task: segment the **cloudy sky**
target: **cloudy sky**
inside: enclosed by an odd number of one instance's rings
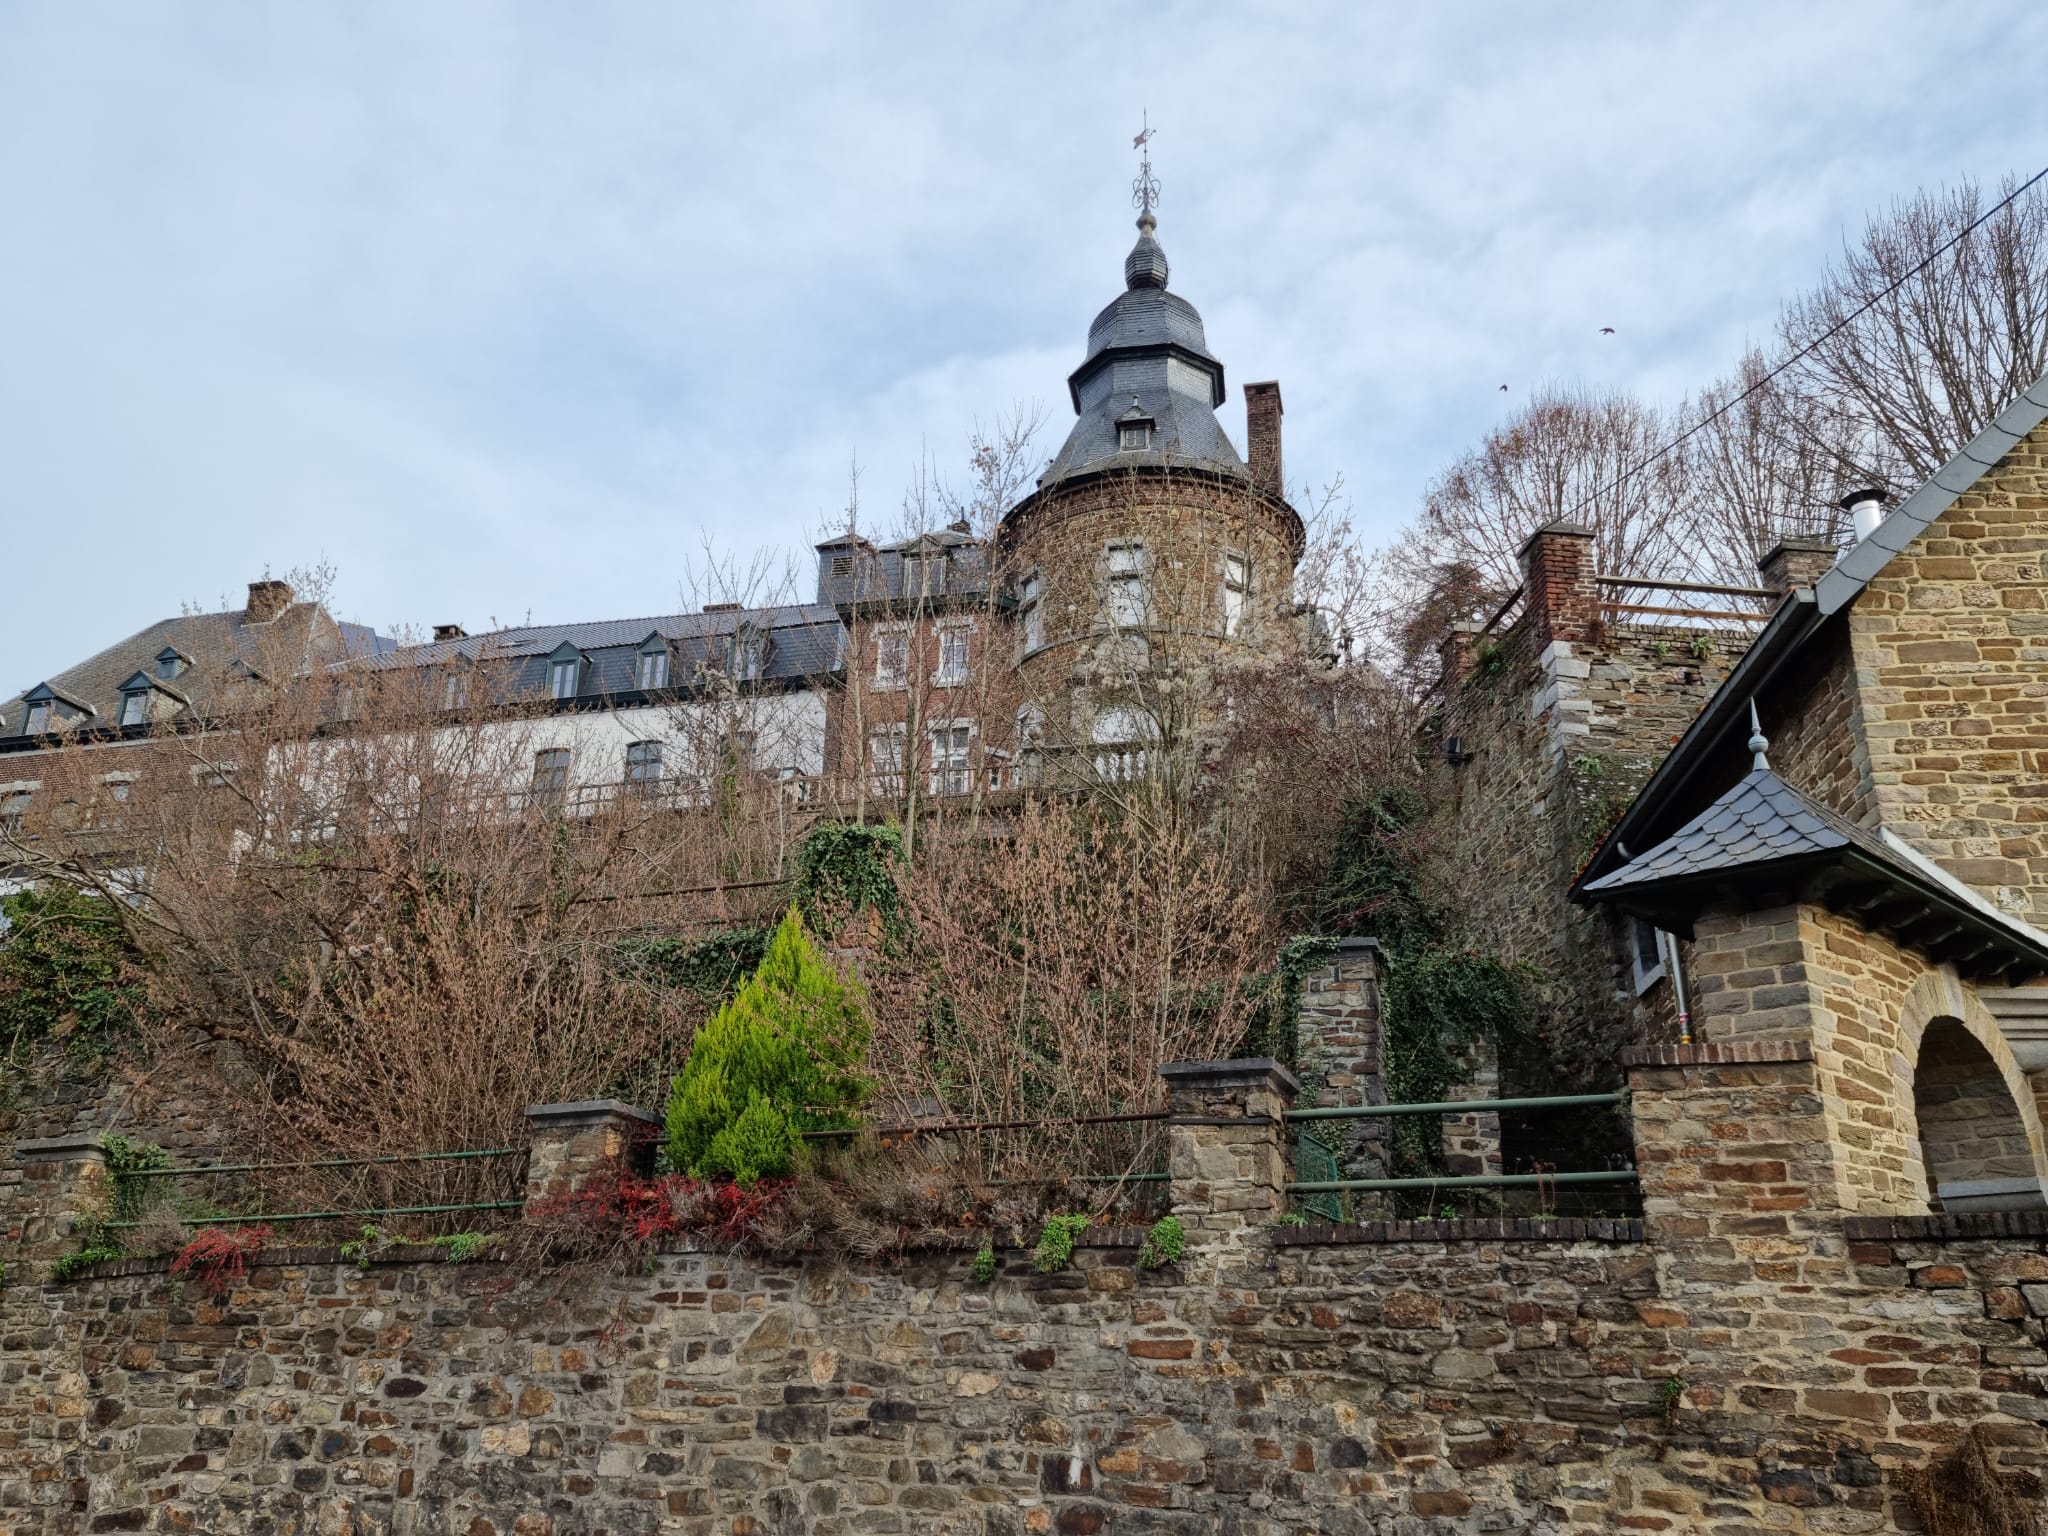
[[[1150,110],[1174,287],[1199,306],[1232,381],[1283,381],[1290,479],[1346,482],[1359,526],[1381,537],[1410,515],[1432,473],[1544,380],[1581,380],[1670,400],[1721,372],[1870,213],[1917,186],[2038,169],[2048,156],[2038,63],[2048,57],[2048,8],[2037,4],[1679,4],[907,5],[197,4],[11,0],[0,9],[0,695],[29,684],[180,605],[237,606],[248,579],[330,562],[340,612],[381,626],[620,617],[675,611],[702,548],[803,550],[842,510],[855,461],[867,521],[888,524],[921,457],[960,480],[969,430],[1021,402],[1046,408],[1049,455],[1071,419],[1063,381],[1132,241],[1130,137]],[[1242,444],[1236,387],[1222,417]]]

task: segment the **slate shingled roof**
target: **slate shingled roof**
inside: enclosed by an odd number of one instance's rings
[[[1630,887],[1829,853],[1854,845],[1876,858],[1889,859],[1892,853],[1881,842],[1783,781],[1769,768],[1757,769],[1676,834],[1619,869],[1584,886],[1589,895],[1609,895]]]
[[[588,658],[578,697],[594,699],[637,692],[634,670],[639,647],[652,634],[668,640],[674,660],[670,676],[677,681],[691,677],[698,665],[723,666],[725,645],[744,627],[768,641],[761,680],[765,685],[798,686],[837,670],[842,630],[834,607],[806,604],[510,628],[390,650],[366,661],[374,670],[440,666],[458,658],[507,668],[506,688],[513,697],[545,698],[548,657],[566,642]]]
[[[1669,838],[1581,888],[1585,896],[1630,911],[1672,932],[1690,933],[1693,916],[1713,897],[1743,887],[1761,886],[1843,910],[1907,943],[1950,958],[1966,973],[2018,982],[2048,972],[2048,936],[2011,918],[1912,850],[1851,822],[1760,766]]]
[[[154,622],[93,656],[18,693],[0,705],[0,750],[30,748],[43,738],[23,736],[27,713],[26,696],[45,685],[60,699],[73,706],[65,722],[86,729],[110,729],[118,717],[121,685],[139,673],[153,672],[158,654],[173,648],[190,664],[165,691],[187,704],[191,718],[204,718],[212,710],[219,687],[236,665],[259,668],[274,666],[280,656],[297,669],[317,667],[344,657],[367,657],[392,644],[364,626],[335,621],[319,605],[296,601],[270,620],[252,624],[246,610],[184,615]]]

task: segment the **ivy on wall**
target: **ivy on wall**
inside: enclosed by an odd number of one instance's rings
[[[17,1065],[24,1052],[46,1042],[60,1043],[80,1056],[96,1060],[132,1025],[142,997],[131,952],[123,937],[118,917],[105,900],[60,884],[46,884],[0,897],[0,914],[6,926],[0,952],[0,1060]]]

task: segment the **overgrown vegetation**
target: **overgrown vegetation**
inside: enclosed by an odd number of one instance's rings
[[[1951,1448],[1924,1466],[1902,1472],[1899,1481],[1916,1518],[1928,1536],[2039,1536],[2043,1529],[2042,1502],[2048,1488],[2039,1474],[2028,1468],[2001,1469],[1983,1428],[1972,1426]]]
[[[1185,1230],[1177,1217],[1170,1214],[1162,1217],[1151,1226],[1139,1256],[1138,1263],[1141,1268],[1158,1268],[1178,1263],[1185,1250]]]
[[[0,1045],[5,1064],[19,1067],[26,1052],[46,1042],[61,1044],[74,1055],[96,1062],[114,1042],[132,1032],[141,998],[135,955],[111,901],[52,880],[0,897]]]
[[[1077,1238],[1088,1229],[1093,1220],[1086,1212],[1050,1215],[1043,1225],[1033,1252],[1033,1266],[1039,1273],[1052,1273],[1065,1269],[1072,1261]]]

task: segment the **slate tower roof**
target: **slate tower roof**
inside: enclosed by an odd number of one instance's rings
[[[1139,237],[1124,264],[1126,289],[1098,314],[1090,328],[1084,362],[1069,376],[1070,395],[1079,419],[1039,484],[1042,489],[1097,470],[1138,465],[1175,465],[1248,480],[1248,469],[1214,414],[1226,395],[1223,364],[1207,348],[1201,316],[1185,298],[1168,291],[1169,263],[1155,236],[1156,222],[1148,207],[1138,220]]]

